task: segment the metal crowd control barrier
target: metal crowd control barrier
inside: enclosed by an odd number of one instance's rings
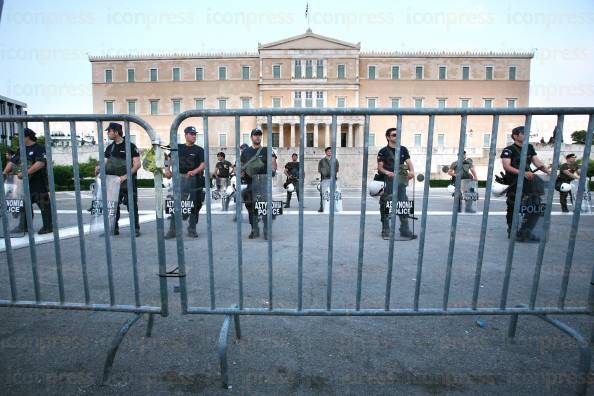
[[[23,171],[24,200],[28,232],[28,243],[31,261],[31,269],[35,299],[30,301],[20,299],[15,276],[15,265],[11,240],[7,227],[6,204],[4,186],[4,177],[0,173],[0,209],[2,213],[2,221],[11,296],[10,300],[0,300],[0,307],[55,309],[131,313],[135,315],[127,320],[113,339],[104,367],[103,384],[108,380],[118,347],[131,326],[145,314],[149,315],[148,319],[147,336],[151,335],[155,314],[168,316],[167,287],[165,276],[165,252],[163,238],[163,209],[161,200],[156,201],[156,220],[158,260],[158,272],[164,276],[159,278],[160,296],[160,306],[144,305],[140,298],[140,288],[135,233],[131,232],[130,249],[132,261],[134,304],[122,304],[117,302],[112,253],[112,248],[108,215],[108,210],[103,210],[105,258],[109,296],[109,303],[93,303],[89,284],[87,252],[81,202],[81,189],[76,136],[76,122],[95,122],[98,133],[98,143],[102,201],[107,202],[105,161],[104,154],[104,121],[124,121],[127,164],[131,162],[130,139],[130,123],[138,124],[149,136],[153,146],[157,152],[161,150],[157,136],[151,126],[139,117],[128,115],[64,115],[0,116],[0,122],[18,122],[19,153],[21,159],[26,158],[24,139],[24,123],[38,122],[43,123],[47,164],[53,164],[50,130],[50,122],[69,122],[72,154],[81,273],[84,301],[72,302],[68,300],[65,290],[59,222],[53,166],[47,166],[51,212],[53,223],[53,239],[59,297],[59,301],[47,301],[43,296],[39,274],[39,266],[44,264],[43,258],[38,257],[33,227],[31,198],[29,191],[29,175]],[[131,170],[128,165],[127,173],[128,201],[130,205],[130,227],[139,219],[134,219],[134,206]],[[157,196],[162,195],[162,175],[155,175],[155,189]],[[4,169],[3,158],[0,158],[0,168]]]
[[[240,338],[239,315],[332,316],[386,316],[509,315],[511,319],[508,337],[514,337],[518,316],[529,315],[541,318],[575,339],[580,349],[579,372],[585,376],[589,373],[591,352],[587,341],[575,330],[548,315],[592,315],[594,311],[594,271],[589,288],[588,304],[584,306],[570,307],[565,305],[567,288],[572,264],[582,196],[588,165],[586,160],[581,168],[580,187],[573,215],[563,277],[557,306],[537,306],[536,302],[544,254],[550,223],[554,184],[554,177],[548,182],[546,191],[547,203],[544,220],[545,234],[539,243],[529,304],[511,307],[507,304],[516,237],[513,231],[509,240],[499,306],[477,307],[484,254],[495,158],[500,116],[525,116],[525,130],[530,131],[532,117],[539,115],[557,115],[556,137],[552,175],[558,171],[564,115],[588,115],[589,120],[583,158],[590,158],[594,121],[594,108],[446,109],[322,109],[301,108],[295,109],[197,110],[183,112],[174,119],[170,131],[171,147],[176,147],[179,126],[182,122],[193,117],[201,117],[203,123],[206,158],[208,159],[209,119],[213,117],[233,117],[235,121],[235,142],[241,141],[240,117],[266,116],[269,127],[274,116],[299,116],[301,131],[305,130],[305,116],[328,116],[332,118],[331,141],[332,153],[336,156],[337,138],[337,116],[364,116],[364,124],[362,177],[356,290],[353,297],[356,303],[355,309],[337,309],[332,306],[334,231],[334,199],[329,213],[326,294],[326,305],[314,308],[303,308],[304,200],[299,201],[297,291],[294,308],[281,308],[275,305],[273,291],[272,238],[268,238],[268,307],[249,307],[244,304],[243,263],[241,221],[237,222],[237,247],[238,303],[231,307],[217,306],[215,298],[215,287],[210,185],[206,183],[206,207],[208,238],[208,270],[210,302],[209,306],[189,306],[183,240],[178,233],[177,248],[180,277],[181,306],[183,314],[213,314],[226,316],[219,338],[219,352],[223,385],[228,386],[227,359],[227,341],[231,320],[235,322],[237,338]],[[423,208],[419,240],[414,297],[409,308],[394,308],[390,306],[394,260],[394,238],[390,238],[385,289],[385,304],[383,309],[361,308],[362,274],[364,263],[367,176],[369,167],[369,150],[368,141],[371,116],[394,116],[397,130],[402,132],[402,121],[404,116],[423,116],[428,118],[428,129],[425,175],[431,175],[432,152],[435,117],[440,116],[460,116],[460,128],[455,189],[459,192],[468,116],[492,116],[492,126],[485,198],[472,298],[465,307],[449,307],[449,300],[452,280],[459,200],[455,198],[453,207],[441,308],[423,308],[419,302],[422,282],[427,222],[427,209],[430,183],[424,183]],[[177,153],[173,151],[174,183],[176,190],[176,228],[181,229],[179,190],[180,180]],[[521,161],[516,192],[522,191],[529,137],[527,132],[521,152]],[[517,193],[515,197],[512,231],[517,229],[521,194]],[[272,187],[271,168],[271,151],[268,149],[268,204],[270,209]],[[236,216],[241,217],[241,195],[238,187],[236,194]],[[241,173],[240,151],[237,144],[235,148],[237,175]],[[336,190],[335,165],[332,161],[331,197]],[[300,133],[299,152],[301,159],[304,155],[305,133]],[[304,162],[300,161],[299,189],[303,191]],[[401,134],[399,132],[395,158],[399,158]],[[578,391],[583,394],[586,390],[586,381],[579,383]],[[272,142],[272,129],[268,128],[268,142]],[[272,224],[268,210],[268,228]],[[396,216],[392,216],[393,231]],[[206,173],[210,174],[207,160]]]

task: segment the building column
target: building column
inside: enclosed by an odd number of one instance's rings
[[[326,147],[330,146],[331,138],[331,128],[332,124],[330,123],[326,123],[325,126],[325,147]]]
[[[347,147],[354,147],[353,130],[353,125],[352,123],[348,123],[347,142]]]
[[[292,123],[290,125],[290,147],[292,147],[292,148],[296,146],[295,143],[295,125],[296,124]]]
[[[318,147],[318,127],[319,127],[317,122],[314,123],[313,138],[313,147]]]
[[[279,123],[279,148],[283,148],[284,146],[284,123]]]

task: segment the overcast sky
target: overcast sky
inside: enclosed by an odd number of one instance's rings
[[[91,70],[88,55],[155,52],[257,51],[258,42],[266,43],[303,33],[308,28],[304,14],[307,1],[251,1],[113,0],[91,1],[57,0],[6,0],[0,23],[0,94],[26,102],[30,113],[92,113]],[[594,50],[592,42],[594,35],[594,1],[465,1],[395,1],[391,0],[361,1],[310,0],[311,29],[316,33],[351,42],[361,42],[362,50],[440,50],[537,51],[532,63],[530,102],[532,106],[594,106]]]

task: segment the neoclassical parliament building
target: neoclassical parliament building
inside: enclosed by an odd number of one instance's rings
[[[265,44],[259,44],[257,52],[239,53],[104,56],[91,56],[94,113],[134,113],[147,120],[165,141],[169,142],[169,127],[176,114],[191,109],[287,108],[363,107],[368,108],[479,107],[483,108],[522,107],[529,105],[530,63],[534,53],[462,52],[401,52],[397,50],[386,52],[362,51],[360,43],[351,43],[320,35],[308,30],[305,34]],[[330,145],[331,117],[307,117],[305,131],[301,131],[298,116],[273,117],[273,146],[282,151],[298,147],[301,133],[305,133],[306,147],[315,149]],[[460,117],[437,117],[435,127],[434,154],[455,155],[459,134]],[[468,119],[467,148],[474,157],[481,157],[490,140],[491,117],[472,117]],[[363,147],[363,116],[338,117],[337,146],[341,148]],[[404,117],[402,143],[420,154],[425,150],[427,142],[427,117]],[[209,143],[211,147],[231,148],[236,146],[234,120],[230,117],[209,120]],[[395,124],[395,117],[371,117],[369,145],[376,148],[385,145],[384,129]],[[267,117],[241,117],[241,143],[249,141],[249,131],[256,126],[261,126],[267,136]],[[510,128],[523,120],[518,117],[506,117],[501,120],[498,145],[505,145]],[[146,135],[132,129],[133,138],[140,147],[148,147],[150,143]],[[202,130],[202,119],[185,120],[183,126],[191,124]],[[204,135],[199,134],[198,142],[203,144]]]

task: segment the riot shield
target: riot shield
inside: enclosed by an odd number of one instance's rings
[[[263,174],[257,174],[252,177],[251,189],[252,193],[252,198],[254,202],[255,214],[256,216],[264,218],[267,214],[268,202],[268,192],[267,175]],[[283,215],[283,201],[276,201],[272,200],[272,216]]]
[[[331,184],[331,179],[326,179],[321,182],[321,186],[320,186],[322,193],[323,209],[324,213],[330,213],[330,206]],[[342,194],[337,180],[334,198],[335,204],[335,212],[342,212]]]
[[[198,187],[198,179],[195,177],[187,177],[184,175],[180,175],[180,191],[181,193],[180,200],[182,220],[187,220],[191,214],[196,213],[198,203],[203,201],[202,193],[202,189]],[[174,192],[173,183],[171,183],[167,189],[167,194],[165,202],[165,213],[169,218],[174,214],[175,210]]]
[[[531,182],[524,180],[524,190],[522,194],[521,202],[519,210],[519,216],[517,235],[518,241],[531,242],[538,242],[544,235],[543,221],[546,208],[546,204],[544,198],[545,183],[537,174]]]
[[[586,179],[585,182],[581,205],[581,212],[592,213],[592,195],[589,189],[588,179]],[[572,198],[571,202],[572,206],[576,204],[579,182],[579,180],[574,180],[570,182],[571,188],[571,192]]]
[[[230,185],[230,180],[227,178],[218,178],[217,183],[220,188],[219,193],[221,200],[221,207],[222,211],[228,211],[229,207],[230,200],[233,193],[232,189],[227,189]]]
[[[397,216],[396,224],[399,228],[394,231],[394,240],[398,240],[405,241],[415,239],[417,235],[414,235],[414,224],[417,219],[414,215],[414,189],[413,192],[413,199],[409,200],[406,190],[407,185],[399,182],[397,186],[396,208],[393,207],[392,178],[385,181],[385,197],[380,201],[384,202],[386,212],[388,213],[388,220],[391,226],[392,222],[392,216]],[[412,231],[411,228],[411,222],[412,224]]]
[[[478,189],[478,181],[471,179],[462,179],[461,182],[460,207],[465,213],[476,213],[477,209],[477,203],[479,198]]]
[[[23,187],[23,180],[18,178],[16,175],[6,175],[4,183],[4,187],[6,202],[6,210],[4,213],[0,213],[0,216],[5,215],[7,219],[9,237],[15,238],[24,236],[26,231],[26,222],[25,203]],[[0,224],[0,236],[3,237],[5,236],[3,227]]]
[[[90,232],[103,234],[104,230],[103,208],[107,208],[109,221],[109,233],[113,232],[115,225],[115,219],[120,190],[120,177],[113,175],[105,175],[106,187],[106,193],[107,201],[105,205],[102,198],[101,177],[97,176],[94,183],[91,186],[92,199],[91,208]]]

